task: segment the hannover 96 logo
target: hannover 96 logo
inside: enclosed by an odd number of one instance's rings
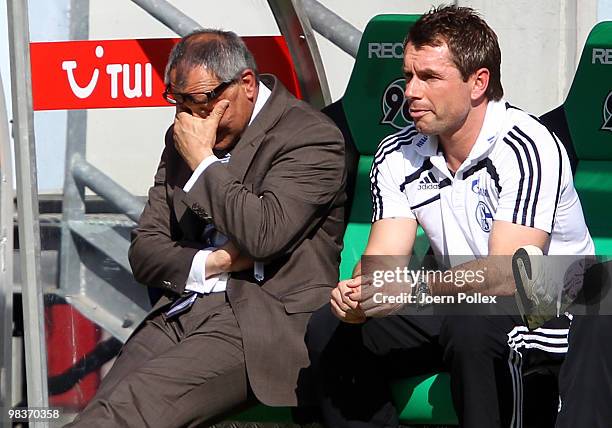
[[[381,120],[381,124],[388,124],[397,129],[402,129],[407,126],[409,122],[412,122],[408,109],[408,105],[405,101],[404,95],[405,79],[403,78],[399,78],[390,83],[385,90],[381,101],[383,116]]]
[[[603,105],[603,124],[601,130],[605,130],[612,131],[612,91],[610,91]]]

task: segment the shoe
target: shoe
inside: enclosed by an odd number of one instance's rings
[[[532,330],[541,326],[547,321],[562,314],[574,301],[582,288],[585,273],[587,268],[594,263],[594,258],[587,256],[544,256],[540,248],[531,245],[519,248],[514,254],[512,260],[512,267],[516,288],[515,298],[522,318],[528,328]]]
[[[519,309],[520,314],[524,322],[530,330],[536,329],[555,316],[558,310],[557,305],[558,291],[550,287],[551,282],[546,280],[546,274],[544,266],[544,257],[541,249],[536,246],[529,245],[520,248],[515,252],[512,258],[512,267],[516,288],[515,298]]]

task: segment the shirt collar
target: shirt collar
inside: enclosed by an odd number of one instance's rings
[[[253,111],[250,119],[248,125],[250,126],[253,121],[258,114],[261,110],[266,102],[269,98],[271,94],[270,89],[265,86],[260,80],[258,86],[258,93]]]
[[[504,123],[506,115],[506,109],[504,99],[499,101],[489,101],[487,107],[484,122],[476,141],[469,154],[467,160],[473,160],[481,158],[486,153],[488,153],[496,141],[501,131],[504,127]]]
[[[435,156],[438,151],[438,140],[437,136],[433,135],[427,135],[418,133],[414,138],[413,141],[415,145],[415,150],[421,155],[427,157]]]

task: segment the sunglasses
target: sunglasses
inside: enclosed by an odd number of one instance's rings
[[[170,104],[174,105],[179,104],[183,104],[188,102],[197,105],[204,106],[211,102],[220,96],[223,91],[236,80],[222,82],[216,87],[209,91],[198,93],[176,93],[171,91],[168,85],[163,94],[164,99]]]

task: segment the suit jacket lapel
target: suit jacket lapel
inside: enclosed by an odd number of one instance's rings
[[[167,189],[172,202],[172,206],[177,219],[180,223],[187,207],[181,201],[186,193],[182,190],[192,173],[191,171],[175,149],[172,135],[173,133],[173,124],[168,130],[165,137],[165,141],[167,153],[166,164],[166,182],[168,185]]]
[[[180,222],[187,208],[187,206],[183,203],[181,203],[186,193],[184,191],[181,187],[177,186],[173,188],[173,193],[172,198],[174,211],[177,219]]]
[[[263,132],[259,132],[255,135],[246,136],[247,132],[245,133],[231,153],[231,158],[228,164],[229,171],[242,183],[246,174],[253,159],[255,154],[266,136]]]
[[[288,98],[287,92],[274,76],[270,75],[260,75],[261,80],[272,92],[268,100],[254,120],[247,128],[231,153],[231,158],[228,165],[229,170],[240,182],[244,182],[245,175],[259,148],[265,137],[266,132],[279,120],[286,106],[286,102]]]

